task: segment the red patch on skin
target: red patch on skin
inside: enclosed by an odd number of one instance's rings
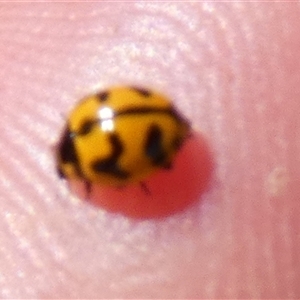
[[[97,184],[92,184],[92,193],[89,200],[87,201],[108,211],[119,213],[130,217],[143,219],[150,218],[158,218],[168,216],[182,210],[199,199],[207,187],[210,180],[213,168],[213,164],[212,157],[205,140],[203,136],[195,132],[185,143],[175,158],[171,170],[160,170],[145,181],[145,183],[151,194],[146,193],[139,184],[132,185],[121,188],[108,187]],[[74,191],[78,194],[80,198],[85,198],[86,194],[82,184],[72,182],[71,185]]]

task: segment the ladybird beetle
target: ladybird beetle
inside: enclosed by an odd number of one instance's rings
[[[88,96],[81,100],[77,106],[71,111],[57,149],[57,170],[60,177],[68,179],[81,179],[85,182],[88,195],[91,191],[91,184],[100,184],[117,187],[121,187],[134,183],[140,183],[146,192],[147,188],[144,182],[147,177],[156,170],[163,168],[171,168],[173,158],[190,133],[190,124],[174,107],[167,98],[160,94],[149,90],[135,87],[116,87]]]

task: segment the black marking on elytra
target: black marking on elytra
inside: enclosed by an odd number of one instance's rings
[[[127,179],[130,175],[128,171],[122,170],[118,164],[119,157],[120,157],[123,151],[123,147],[122,143],[117,134],[113,133],[109,135],[109,141],[112,147],[112,152],[110,156],[104,159],[100,159],[93,162],[91,166],[94,171],[98,173],[106,173],[111,175],[120,179]]]
[[[145,146],[145,152],[147,156],[151,159],[153,164],[163,166],[165,162],[166,158],[166,154],[163,148],[163,135],[161,130],[159,126],[155,125],[151,125],[149,129],[147,134],[147,138]]]
[[[151,96],[151,92],[148,90],[143,88],[135,87],[131,87],[134,91],[138,93],[144,97],[149,97]]]
[[[59,162],[63,164],[72,164],[74,167],[77,173],[77,175],[82,176],[82,173],[80,168],[79,161],[76,151],[73,138],[74,138],[74,134],[70,131],[69,127],[66,127],[62,136],[60,144],[58,146],[58,150]],[[65,178],[65,174],[64,174],[62,169],[58,167],[57,171],[59,176],[63,178]]]
[[[135,106],[133,107],[129,107],[115,112],[115,116],[134,115],[138,115],[157,114],[162,114],[173,115],[172,111],[168,108],[161,108],[145,106]]]
[[[88,120],[83,121],[79,129],[76,133],[78,135],[85,135],[89,134],[92,129],[94,125],[98,123],[98,120],[92,120],[86,119]]]
[[[180,115],[176,110],[171,107],[162,108],[142,106],[137,106],[139,107],[130,107],[117,111],[114,112],[114,118],[125,116],[138,116],[150,114],[159,114],[168,115],[176,120],[178,123],[183,124],[188,127],[190,127],[190,126],[187,120],[180,116]],[[92,120],[87,120],[83,121],[78,131],[73,134],[80,135],[88,135],[95,125],[99,126],[100,122],[101,124],[101,119],[90,119]]]
[[[97,96],[97,98],[100,102],[104,102],[108,100],[109,96],[109,92],[108,91],[104,91],[99,93],[95,95]]]
[[[129,107],[115,112],[115,117],[121,116],[132,115],[136,115],[159,114],[168,115],[178,122],[178,123],[183,124],[188,127],[190,127],[190,125],[188,121],[177,112],[177,110],[172,107],[157,107],[141,106],[137,106],[135,107]]]

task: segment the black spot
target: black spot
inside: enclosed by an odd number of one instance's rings
[[[59,162],[63,163],[64,164],[72,164],[77,172],[78,175],[82,175],[80,174],[82,173],[80,169],[79,162],[76,151],[73,139],[73,135],[68,127],[67,127],[64,132],[60,142],[58,146],[58,153],[59,159],[58,157]],[[62,170],[62,169],[58,167],[57,170],[59,176],[63,178],[65,177],[65,175]]]
[[[109,95],[109,92],[108,91],[104,91],[104,92],[99,93],[96,95],[98,99],[100,102],[104,102],[108,99]]]
[[[164,165],[166,159],[166,155],[162,145],[163,138],[161,129],[156,125],[152,125],[149,130],[145,147],[145,151],[147,156],[151,159],[154,165]]]
[[[80,127],[80,128],[76,134],[79,135],[87,135],[91,131],[93,127],[97,122],[98,121],[92,120],[87,120],[83,121]]]
[[[138,93],[145,97],[150,97],[151,93],[150,91],[145,89],[136,87],[132,87],[133,90]]]
[[[104,159],[98,160],[92,163],[91,168],[96,172],[102,173],[106,173],[121,179],[125,179],[129,177],[129,172],[122,170],[118,164],[119,157],[120,157],[123,151],[123,146],[117,134],[111,134],[109,137],[109,141],[112,147],[112,152],[110,156]]]

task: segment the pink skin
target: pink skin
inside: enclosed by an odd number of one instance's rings
[[[300,43],[300,7],[295,3],[146,3],[8,3],[1,3],[0,35],[1,153],[1,213],[0,298],[6,298],[225,298],[300,298],[300,241],[299,237],[300,193],[300,71],[299,55]],[[215,172],[210,187],[199,203],[186,211],[162,220],[138,221],[100,211],[70,195],[66,185],[56,177],[52,149],[64,123],[64,117],[78,98],[99,88],[117,83],[131,83],[154,87],[171,96],[179,107],[208,138],[216,164]]]

